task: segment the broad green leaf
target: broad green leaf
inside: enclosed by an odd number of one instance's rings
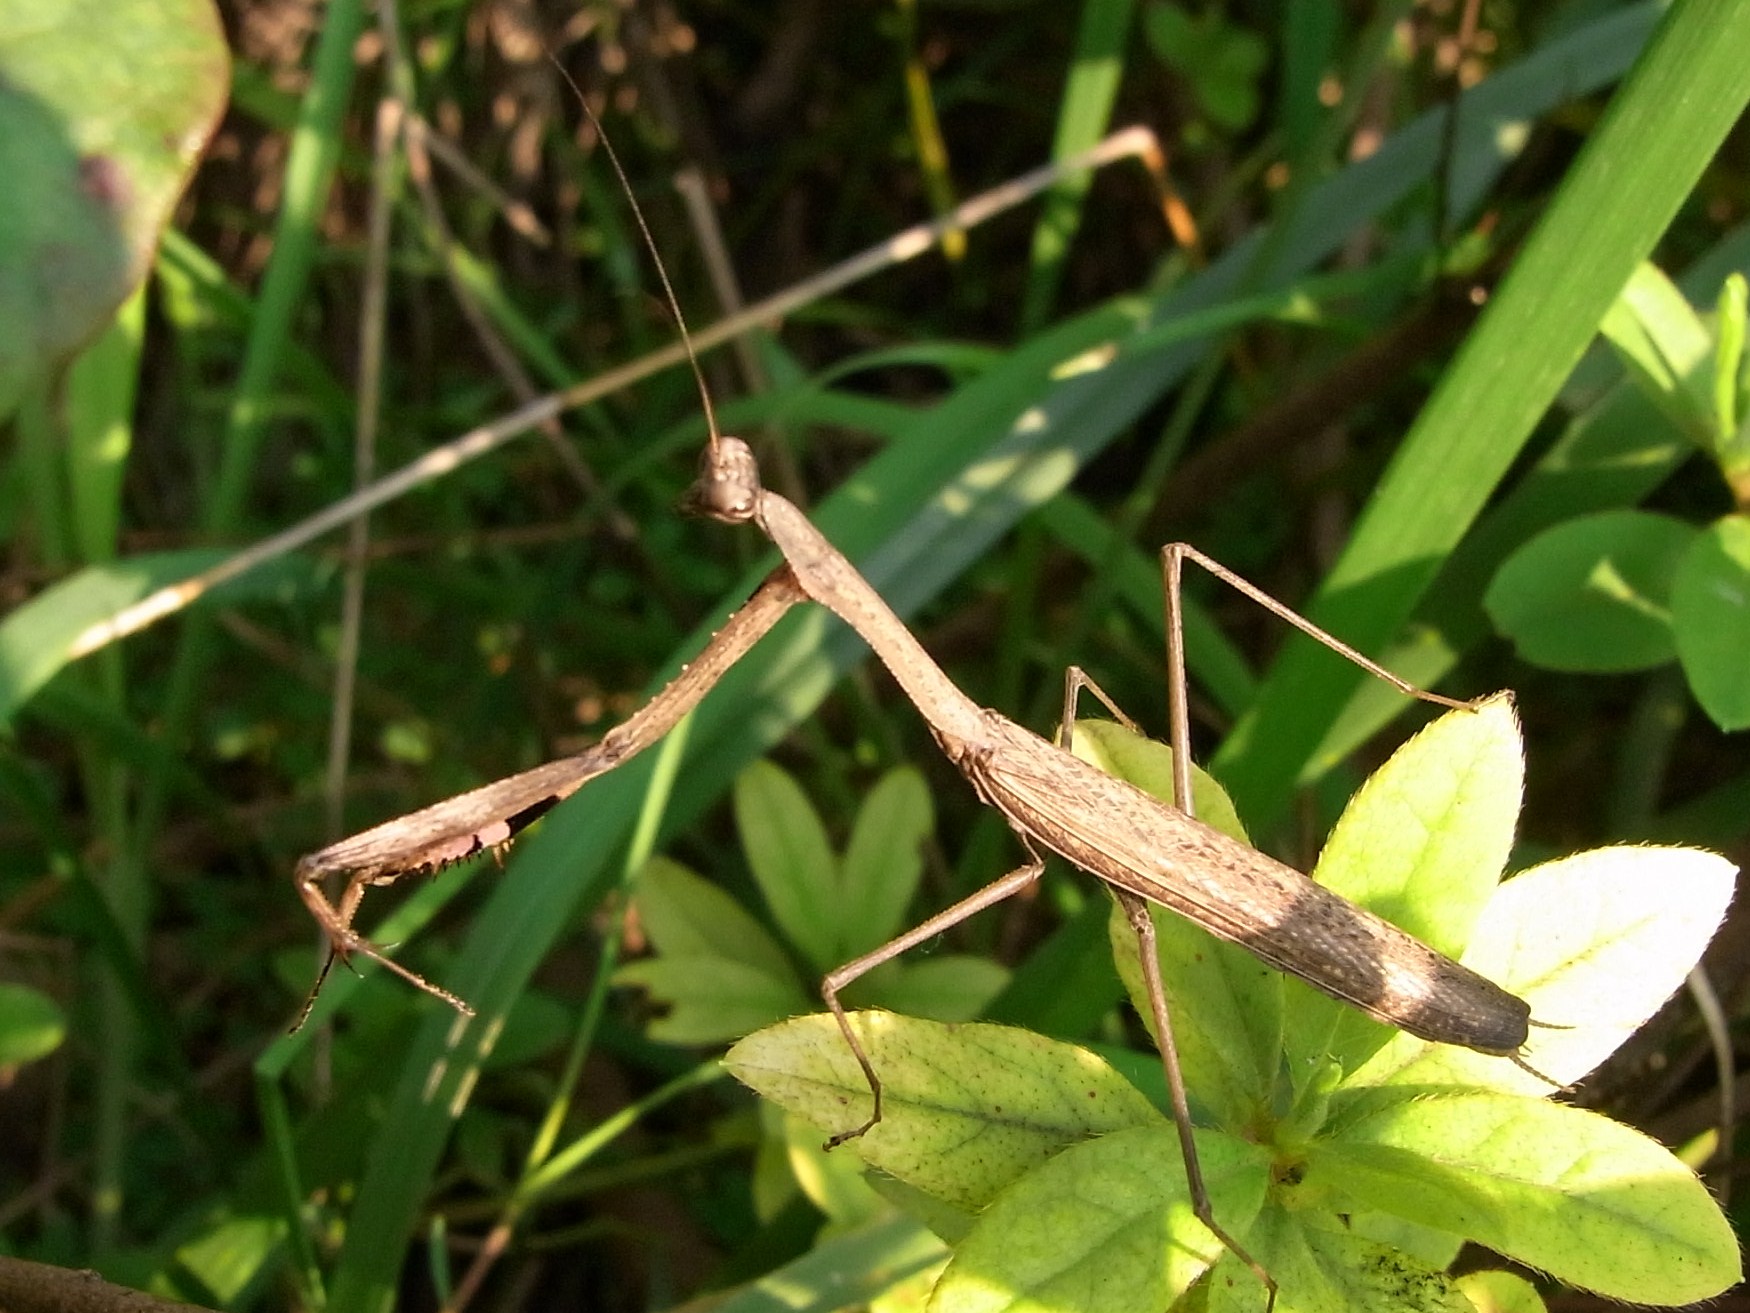
[[[1463,950],[1478,915],[1498,885],[1510,851],[1523,793],[1524,752],[1518,719],[1510,696],[1496,695],[1473,709],[1448,711],[1400,746],[1355,794],[1329,836],[1312,875],[1320,884],[1382,916],[1449,956]]]
[[[1529,1002],[1534,1023],[1523,1058],[1537,1072],[1563,1085],[1580,1079],[1617,1048],[1677,990],[1720,924],[1735,887],[1735,866],[1717,854],[1683,848],[1619,847],[1586,852],[1543,864],[1502,884],[1479,919],[1463,962]],[[1502,1059],[1400,1035],[1351,1078],[1356,1087],[1378,1082],[1479,1084],[1538,1096],[1552,1093],[1552,1085]]]
[[[1540,865],[1505,883],[1478,923],[1478,934],[1466,962],[1517,991],[1533,1005],[1534,1027],[1524,1055],[1537,1071],[1568,1084],[1583,1078],[1638,1029],[1680,988],[1720,925],[1734,894],[1736,867],[1720,855],[1696,849],[1626,846],[1588,851]]]
[[[1174,804],[1171,747],[1111,720],[1077,719],[1071,745],[1074,754],[1103,771],[1134,784],[1170,806]],[[1198,819],[1240,842],[1250,845],[1250,840],[1228,796],[1216,780],[1192,762],[1191,773],[1194,812]]]
[[[1723,517],[1699,533],[1681,560],[1671,589],[1672,622],[1678,655],[1690,686],[1706,714],[1727,733],[1750,728],[1750,517],[1741,514]]]
[[[66,1037],[66,1018],[52,999],[38,991],[21,985],[0,983],[0,1069],[10,1068],[42,1058],[59,1047]]]
[[[651,1037],[671,1043],[704,1044],[733,1040],[764,1025],[807,1010],[811,1003],[781,947],[747,911],[721,889],[667,858],[654,857],[640,870],[635,887],[639,913],[657,956],[621,966],[614,975],[615,984],[641,987],[669,1011],[649,1024]]]
[[[923,872],[923,844],[935,827],[932,801],[922,774],[913,767],[898,767],[879,779],[860,806],[842,862],[837,924],[842,935],[835,951],[837,962],[847,961],[874,949],[906,928],[902,921]]]
[[[1398,748],[1352,798],[1328,839],[1312,875],[1318,883],[1382,917],[1448,956],[1457,956],[1470,939],[1474,922],[1498,884],[1509,853],[1522,798],[1524,759],[1518,720],[1509,697],[1495,696],[1474,709],[1448,711]],[[1290,1071],[1306,1071],[1328,1052],[1350,1069],[1388,1038],[1383,1025],[1313,989],[1290,988],[1286,999]]]
[[[1444,1271],[1449,1268],[1462,1248],[1463,1241],[1445,1232],[1417,1224],[1387,1212],[1359,1211],[1332,1215],[1343,1219],[1342,1229],[1363,1239],[1377,1242],[1408,1256],[1431,1271]]]
[[[946,1025],[880,1012],[859,1012],[850,1019],[883,1086],[883,1121],[847,1146],[871,1165],[960,1208],[981,1209],[1001,1190],[1065,1146],[1112,1130],[1159,1121],[1159,1115],[1139,1092],[1102,1060],[1085,1050],[1021,1030],[986,1024]],[[799,1017],[746,1037],[723,1060],[732,1075],[778,1105],[833,1134],[851,1129],[869,1114],[868,1082],[830,1015]]]
[[[1317,1140],[1308,1150],[1305,1186],[1326,1185],[1417,1221],[1461,1234],[1572,1285],[1618,1299],[1644,1303],[1683,1304],[1718,1295],[1742,1276],[1737,1244],[1725,1217],[1698,1178],[1669,1152],[1637,1131],[1585,1110],[1509,1094],[1433,1091],[1380,1105],[1367,1116],[1344,1122],[1341,1134]]]
[[[1362,1210],[1351,1213],[1331,1213],[1330,1218],[1338,1219],[1344,1233],[1384,1245],[1436,1273],[1444,1273],[1465,1246],[1463,1239],[1389,1213]]]
[[[615,983],[644,988],[655,1001],[669,1005],[667,1014],[651,1021],[647,1029],[652,1039],[675,1044],[712,1044],[734,1039],[794,1014],[808,1005],[793,981],[778,978],[745,963],[712,957],[681,958],[664,956],[630,963],[615,972]]]
[[[930,1308],[938,1313],[1013,1313],[1071,1309],[1078,1313],[1134,1313],[1138,1310],[1166,1308],[1224,1253],[1223,1245],[1193,1216],[1178,1137],[1169,1123],[1157,1121],[1069,1147],[997,1197],[959,1246],[936,1288]],[[1198,1132],[1198,1154],[1216,1218],[1241,1244],[1263,1201],[1268,1180],[1268,1156],[1264,1149],[1219,1132]],[[1245,1269],[1236,1267],[1234,1280],[1253,1280]]]
[[[1283,976],[1240,947],[1220,940],[1175,913],[1151,906],[1163,987],[1182,1071],[1194,1104],[1215,1123],[1236,1131],[1252,1123],[1268,1104],[1282,1048]],[[1122,909],[1114,905],[1108,923],[1113,959],[1133,1007],[1153,1038],[1156,1026],[1141,974],[1138,939]]]
[[[1010,972],[995,961],[968,955],[943,955],[901,964],[903,969],[881,983],[879,1002],[894,1011],[941,1022],[968,1022],[983,1014],[987,1005],[1006,985]]]
[[[226,103],[229,61],[224,35],[211,0],[30,0],[0,13],[0,161],[11,201],[0,209],[0,320],[8,327],[0,342],[0,419],[10,414],[28,380],[44,376],[97,334],[146,273],[157,239]]]
[[[752,763],[736,778],[733,797],[738,831],[750,868],[779,927],[813,967],[824,973],[843,963],[838,951],[839,934],[838,863],[820,818],[794,779],[775,764],[762,759]]]
[[[1614,348],[1631,376],[1672,422],[1693,441],[1706,448],[1713,427],[1711,390],[1714,341],[1702,321],[1678,287],[1657,267],[1645,261],[1635,269],[1623,291],[1601,321],[1600,331]]]
[[[641,924],[658,954],[669,958],[718,958],[744,963],[778,980],[788,980],[799,990],[789,959],[767,930],[728,893],[680,864],[662,856],[654,856],[640,869],[634,887]]]
[[[1483,602],[1495,626],[1527,661],[1555,670],[1595,672],[1634,671],[1663,664],[1675,655],[1669,607],[1672,584],[1679,564],[1697,531],[1675,518],[1636,510],[1616,510],[1583,516],[1540,533],[1508,558],[1488,587]]]

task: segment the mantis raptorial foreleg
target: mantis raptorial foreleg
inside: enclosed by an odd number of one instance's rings
[[[366,830],[300,859],[295,875],[298,891],[328,940],[329,952],[292,1029],[301,1028],[336,958],[345,963],[357,952],[467,1015],[473,1011],[463,1000],[393,960],[353,928],[353,921],[367,888],[391,884],[408,874],[428,873],[508,844],[519,832],[595,777],[610,771],[662,738],[791,607],[806,598],[788,569],[780,568],[725,622],[697,658],[641,708],[585,753],[552,761]],[[322,886],[334,874],[348,877],[339,899],[331,903]]]

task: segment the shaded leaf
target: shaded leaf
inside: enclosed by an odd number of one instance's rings
[[[800,990],[787,956],[765,928],[728,893],[676,862],[658,855],[647,862],[636,877],[635,892],[640,919],[651,942],[661,956],[681,958],[715,957],[743,963],[779,980],[788,980]]]
[[[942,955],[904,964],[904,968],[882,984],[879,995],[882,1004],[898,1012],[942,1022],[968,1022],[983,1014],[986,1007],[1007,984],[1010,971],[992,960],[968,955]]]
[[[667,956],[634,962],[620,968],[615,975],[615,983],[643,987],[655,1000],[668,1005],[668,1013],[651,1021],[647,1030],[653,1039],[676,1044],[712,1044],[734,1039],[793,1014],[807,1005],[792,981],[781,980],[755,967],[721,958],[680,958]]]
[[[1510,639],[1523,659],[1550,669],[1595,672],[1634,671],[1662,664],[1676,655],[1669,613],[1671,588],[1677,567],[1697,531],[1675,518],[1636,510],[1615,510],[1579,517],[1538,534],[1507,558],[1485,592],[1484,605],[1497,630]]]
[[[1220,127],[1232,132],[1245,128],[1256,118],[1259,102],[1258,77],[1268,57],[1268,48],[1251,32],[1229,23],[1215,10],[1199,18],[1171,3],[1154,3],[1144,11],[1143,32],[1157,58],[1188,80],[1203,111]]]
[[[874,785],[860,807],[842,861],[838,921],[842,933],[835,954],[838,961],[847,961],[880,946],[904,929],[903,919],[923,872],[923,844],[935,827],[932,801],[922,774],[913,767],[900,767],[888,772]]]
[[[762,759],[752,763],[736,777],[733,798],[739,836],[755,880],[781,930],[814,968],[823,973],[841,964],[838,929],[841,910],[838,895],[838,864],[819,816],[795,780],[775,764]]]
[[[614,975],[615,984],[641,987],[669,1011],[648,1026],[652,1037],[669,1043],[704,1044],[733,1040],[762,1026],[808,1010],[810,1003],[785,954],[761,924],[725,892],[674,861],[655,856],[640,870],[635,887],[640,918],[658,956],[621,966]]]

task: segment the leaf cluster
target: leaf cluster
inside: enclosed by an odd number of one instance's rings
[[[1500,698],[1442,717],[1404,745],[1354,796],[1319,860],[1317,879],[1455,955],[1530,1002],[1537,1027],[1517,1062],[1395,1033],[1169,913],[1156,913],[1162,972],[1188,1088],[1203,1119],[1196,1143],[1215,1218],[1273,1274],[1283,1311],[1463,1307],[1461,1286],[1440,1275],[1466,1239],[1578,1287],[1636,1303],[1686,1303],[1714,1295],[1741,1277],[1736,1241],[1722,1213],[1690,1169],[1642,1133],[1547,1097],[1592,1071],[1675,991],[1725,914],[1736,871],[1716,854],[1674,848],[1606,848],[1550,862],[1498,884],[1517,818],[1524,759],[1510,702]],[[1195,1217],[1176,1130],[1118,1071],[1087,1049],[1000,1027],[947,1026],[868,1011],[853,1020],[884,1087],[884,1119],[853,1145],[869,1166],[935,1201],[922,1217],[954,1247],[931,1300],[933,1310],[1022,1306],[1091,1310],[1171,1306],[1197,1283],[1208,1308],[1263,1308],[1266,1291]],[[788,1021],[739,1042],[725,1061],[735,1075],[794,1114],[829,1130],[867,1114],[868,1086],[829,1016]],[[1090,756],[1166,800],[1172,794],[1166,750],[1109,723],[1089,730]],[[1133,1005],[1148,1018],[1134,935],[1115,907],[1112,940]]]

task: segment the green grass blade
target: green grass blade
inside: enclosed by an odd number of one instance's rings
[[[1134,0],[1085,0],[1077,35],[1076,53],[1059,111],[1051,158],[1061,161],[1092,147],[1107,130],[1122,71],[1126,37],[1132,23]],[[1048,192],[1034,230],[1029,275],[1020,321],[1023,331],[1034,331],[1046,321],[1058,286],[1066,252],[1080,226],[1082,206],[1092,181],[1091,175],[1084,173],[1065,178]]]
[[[220,534],[234,528],[244,504],[269,394],[277,382],[316,253],[321,209],[326,204],[335,170],[354,71],[353,48],[364,23],[364,6],[356,0],[342,0],[326,7],[310,92],[305,99],[286,170],[285,195],[274,230],[273,255],[264,277],[255,318],[228,416],[218,477],[203,518],[207,529]]]
[[[1520,451],[1636,264],[1647,255],[1750,98],[1740,48],[1719,34],[1750,30],[1750,0],[1684,0],[1670,10],[1517,262],[1427,406],[1358,523],[1352,542],[1310,609],[1317,622],[1365,650],[1377,648],[1397,630]],[[1280,816],[1294,784],[1361,673],[1322,648],[1294,643],[1266,681],[1258,705],[1219,753],[1218,766],[1244,815],[1260,826]]]

